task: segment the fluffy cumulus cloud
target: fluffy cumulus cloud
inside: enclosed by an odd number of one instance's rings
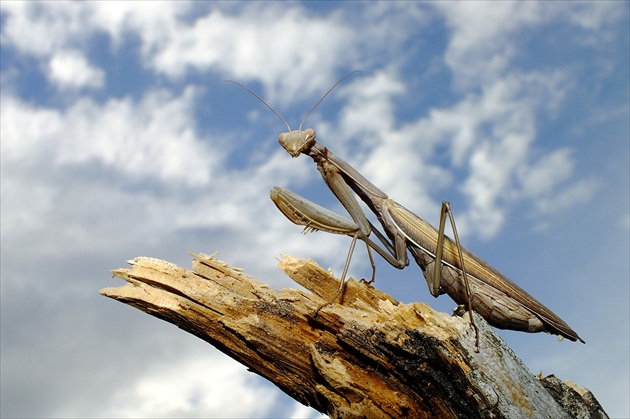
[[[225,364],[207,357],[181,360],[169,365],[161,365],[132,383],[126,388],[119,389],[104,414],[109,417],[197,417],[201,411],[207,417],[249,417],[258,416],[262,413],[271,411],[278,395],[271,387],[256,386],[257,378],[246,372],[238,364]],[[205,374],[212,375],[212,380],[207,380]]]
[[[586,349],[552,348],[543,360],[520,335],[513,344],[535,368],[560,357],[565,360],[558,375],[590,388],[605,400],[613,417],[628,414],[610,392],[587,380],[604,370],[627,372],[628,362],[616,359],[627,347],[603,345],[609,316],[592,317],[572,301],[592,301],[592,259],[612,260],[599,275],[610,279],[595,307],[622,307],[610,316],[628,318],[618,290],[627,286],[627,267],[614,262],[627,258],[627,156],[628,78],[627,9],[619,2],[350,3],[60,2],[0,2],[2,63],[1,72],[2,287],[2,415],[25,417],[57,412],[59,416],[266,416],[319,417],[313,410],[298,406],[216,353],[183,352],[192,356],[157,354],[144,358],[134,349],[121,369],[89,354],[114,355],[159,336],[161,348],[180,348],[181,330],[152,331],[143,315],[103,301],[96,289],[110,285],[107,272],[140,253],[186,263],[186,251],[220,251],[219,256],[278,286],[290,286],[275,269],[275,258],[282,252],[308,257],[339,270],[350,239],[321,233],[304,236],[276,210],[268,198],[269,188],[279,184],[346,215],[307,156],[293,159],[275,142],[284,125],[260,102],[224,79],[243,81],[295,126],[338,78],[358,68],[363,71],[344,80],[310,116],[305,125],[317,129],[318,139],[399,202],[435,223],[442,198],[453,201],[458,227],[467,243],[476,243],[537,279],[536,267],[552,274],[567,301],[554,294],[545,278],[527,284],[553,300],[590,342]],[[92,377],[54,363],[76,353],[82,370],[94,372]],[[356,252],[351,275],[369,275],[365,252]],[[604,362],[617,362],[616,367],[582,362],[597,351],[608,351]],[[85,382],[69,394],[57,383]],[[43,308],[39,314],[24,315],[24,304]],[[32,385],[51,397],[32,397]],[[98,376],[118,385],[103,389]],[[515,243],[522,247],[513,253],[503,250]],[[47,347],[38,336],[51,336]],[[602,382],[619,380],[611,373]]]
[[[555,111],[566,91],[562,74],[554,73],[546,75],[533,73],[528,74],[513,74],[497,79],[491,84],[483,84],[478,91],[467,93],[449,107],[431,109],[416,121],[397,127],[393,97],[402,92],[401,83],[390,79],[388,87],[384,84],[385,76],[377,76],[351,86],[357,91],[354,101],[349,103],[343,113],[342,132],[348,136],[360,136],[368,142],[377,143],[374,151],[366,157],[365,167],[374,173],[379,184],[396,196],[412,195],[408,200],[411,205],[434,210],[438,207],[428,196],[431,190],[424,185],[435,185],[439,188],[453,187],[453,179],[434,162],[436,149],[444,146],[449,147],[452,165],[467,169],[467,175],[458,188],[469,200],[471,209],[462,219],[463,230],[486,239],[494,236],[500,231],[510,207],[523,200],[532,200],[542,210],[549,195],[563,192],[562,188],[576,191],[576,185],[589,186],[583,189],[582,201],[591,197],[597,183],[594,179],[569,181],[574,171],[573,158],[567,149],[554,151],[548,156],[537,156],[533,148],[537,135],[537,119],[541,113]],[[390,160],[397,160],[404,169],[394,171],[386,164]],[[414,185],[410,194],[408,185]],[[370,84],[371,88],[366,89],[364,84]],[[424,182],[413,182],[421,178]]]
[[[68,88],[73,89],[85,87],[94,88],[98,88],[103,87],[105,76],[102,70],[91,65],[79,51],[61,51],[53,56],[50,61],[48,78],[55,83],[61,88]]]
[[[165,181],[186,183],[192,185],[202,185],[208,183],[212,172],[221,156],[219,152],[211,153],[194,132],[191,114],[195,89],[189,88],[179,97],[173,97],[170,92],[162,90],[149,91],[138,103],[129,98],[117,99],[113,98],[102,104],[88,98],[80,98],[68,108],[61,110],[29,105],[11,96],[3,101],[5,117],[2,122],[3,139],[2,150],[7,153],[7,163],[28,158],[30,162],[54,166],[73,165],[103,165],[115,171],[138,177],[159,178]]]
[[[145,64],[155,71],[173,78],[181,78],[189,72],[219,71],[241,80],[258,80],[264,83],[272,100],[281,95],[292,100],[305,93],[312,93],[334,78],[336,70],[352,63],[352,52],[357,34],[346,25],[341,15],[326,17],[308,16],[302,8],[279,4],[258,5],[252,4],[240,11],[213,9],[193,19],[194,4],[163,2],[145,6],[135,3],[104,3],[76,5],[62,2],[59,6],[26,4],[19,5],[9,4],[6,9],[14,16],[7,25],[2,37],[24,52],[44,57],[58,48],[76,44],[83,37],[87,38],[97,33],[105,33],[112,38],[114,47],[120,44],[126,36],[137,36],[141,43],[141,50]],[[53,57],[50,75],[60,82],[66,81],[72,71],[81,72],[78,76],[84,77],[87,70],[95,71],[76,57]]]
[[[278,94],[285,96],[290,100],[296,98],[301,94],[313,92],[332,79],[332,72],[348,63],[351,57],[343,57],[342,51],[349,51],[356,35],[337,19],[325,19],[315,16],[309,18],[300,9],[283,7],[277,3],[271,7],[251,8],[240,15],[228,14],[220,10],[214,10],[190,25],[180,27],[161,45],[153,44],[154,40],[146,40],[157,52],[150,60],[156,70],[173,77],[182,77],[187,71],[202,71],[212,68],[229,73],[241,80],[259,79],[270,89],[272,100]],[[225,33],[231,32],[238,27],[238,37],[225,37]],[[304,45],[317,45],[317,49],[304,48]],[[299,32],[299,37],[289,36]],[[260,68],[265,69],[261,76]]]

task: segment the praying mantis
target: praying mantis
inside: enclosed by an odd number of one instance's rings
[[[562,319],[494,268],[460,244],[452,211],[448,202],[443,200],[438,229],[390,198],[349,164],[316,140],[316,132],[310,128],[302,130],[303,123],[313,111],[336,86],[352,73],[349,73],[334,84],[307,114],[297,130],[292,130],[287,122],[269,105],[251,90],[238,82],[234,82],[250,92],[284,122],[289,131],[279,135],[278,142],[293,158],[303,154],[312,158],[326,184],[351,216],[350,220],[283,188],[273,187],[270,193],[271,199],[282,213],[294,224],[304,226],[305,230],[320,231],[351,236],[352,240],[341,278],[340,287],[333,300],[317,309],[315,313],[335,300],[341,293],[357,239],[363,241],[366,245],[372,268],[372,282],[375,275],[375,266],[371,252],[372,248],[394,267],[402,269],[409,265],[407,250],[420,267],[427,281],[431,294],[435,297],[445,293],[458,304],[468,307],[472,327],[477,331],[472,316],[472,309],[495,327],[532,333],[545,332],[574,341],[585,343]],[[384,235],[369,221],[356,198],[355,193],[374,214],[383,228]],[[454,241],[444,234],[447,215],[453,230]],[[371,239],[373,233],[380,244]]]

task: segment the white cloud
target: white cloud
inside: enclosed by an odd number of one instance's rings
[[[310,16],[299,6],[276,3],[265,3],[261,5],[251,3],[239,13],[226,13],[217,9],[200,18],[191,26],[181,26],[160,44],[149,49],[157,51],[149,59],[156,70],[173,77],[182,77],[188,68],[198,71],[205,71],[212,68],[243,81],[261,80],[268,89],[266,97],[273,102],[280,96],[287,100],[294,100],[302,95],[317,92],[319,88],[334,79],[335,70],[341,67],[352,58],[343,52],[351,50],[355,34],[339,19]],[[156,42],[152,39],[145,39],[148,44]]]
[[[365,156],[354,157],[358,169],[396,200],[401,200],[410,208],[422,208],[421,216],[430,218],[439,212],[439,203],[431,195],[444,199],[453,196],[453,192],[443,190],[448,187],[453,188],[455,179],[439,158],[444,147],[448,148],[452,164],[464,173],[456,189],[468,198],[470,207],[466,212],[458,211],[460,230],[488,239],[499,232],[512,205],[523,199],[547,199],[548,194],[560,194],[574,170],[568,149],[550,153],[551,157],[539,162],[534,161],[532,150],[537,134],[537,118],[540,113],[555,110],[562,102],[565,92],[565,77],[560,71],[547,75],[533,73],[506,76],[464,96],[451,106],[433,109],[427,115],[400,127],[396,123],[394,101],[395,95],[401,92],[401,83],[391,71],[350,83],[344,90],[344,94],[352,93],[351,99],[342,112],[341,140],[352,136],[360,138],[362,143],[375,144]],[[364,84],[381,86],[370,95]],[[545,183],[537,182],[537,178],[545,178]],[[557,172],[549,177],[551,167]],[[535,169],[529,176],[521,175]]]
[[[3,24],[2,33],[2,44],[11,45],[22,53],[41,57],[45,57],[55,51],[68,48],[70,39],[79,40],[93,30],[87,24],[85,3],[62,2],[48,3],[8,1],[1,5],[6,20]]]
[[[590,201],[593,197],[600,186],[600,181],[593,179],[582,179],[574,182],[564,187],[560,188],[552,195],[540,197],[535,203],[536,207],[540,213],[545,214],[560,213],[571,209],[575,206]]]
[[[296,404],[292,412],[287,416],[292,419],[316,418],[328,418],[328,416],[317,412],[311,408],[297,403]]]
[[[343,130],[342,138],[359,138],[364,147],[369,146],[380,140],[376,135],[381,135],[386,132],[391,132],[396,128],[395,111],[392,98],[404,92],[404,84],[390,71],[381,71],[370,74],[356,74],[357,79],[349,82],[347,86],[342,88],[340,95],[348,98],[349,100],[342,110],[340,123]]]
[[[17,160],[28,156],[30,162],[37,161],[45,165],[53,164],[66,165],[91,165],[96,163],[139,178],[157,178],[171,182],[182,182],[192,185],[204,185],[209,181],[221,158],[220,150],[210,151],[195,134],[192,114],[195,90],[190,87],[179,97],[175,97],[168,92],[158,90],[149,92],[137,103],[128,98],[109,100],[102,106],[89,99],[80,99],[65,110],[49,109],[30,106],[13,97],[3,97],[3,117],[1,122],[3,135],[2,150],[7,161]]]
[[[558,26],[569,23],[591,30],[582,35],[592,43],[606,33],[597,30],[627,13],[623,8],[622,2],[578,2],[566,3],[544,2],[439,2],[434,4],[443,13],[448,25],[453,31],[445,57],[446,62],[454,73],[459,88],[473,88],[477,85],[495,81],[497,77],[502,77],[511,71],[510,66],[512,59],[519,55],[520,40],[515,35],[523,36],[524,30],[551,24]]]
[[[142,55],[149,58],[180,30],[188,26],[190,22],[186,23],[182,21],[193,9],[195,2],[185,1],[140,2],[130,1],[128,2],[90,2],[86,3],[94,25],[94,29],[105,31],[112,39],[117,48],[124,40],[126,35],[137,35],[142,41]]]
[[[105,75],[102,69],[94,67],[88,62],[83,54],[75,50],[65,50],[56,53],[52,56],[49,66],[49,78],[61,88],[71,88],[73,89],[85,87],[94,88],[99,88],[103,87]]]
[[[616,20],[627,14],[627,10],[621,2],[605,1],[603,2],[572,2],[568,7],[558,7],[558,5],[551,6],[551,10],[555,11],[554,17],[568,18],[570,22],[583,28],[589,30],[591,34],[596,33],[601,34],[600,29],[604,28],[607,24]]]
[[[156,365],[150,370],[139,376],[124,389],[120,389],[102,416],[115,417],[243,417],[265,416],[274,407],[278,394],[271,386],[261,386],[256,383],[256,376],[237,363],[209,357],[175,358],[172,363]]]
[[[229,78],[236,78],[244,82],[256,80],[265,84],[265,98],[275,103],[281,100],[289,102],[320,92],[321,87],[329,85],[338,77],[339,70],[363,68],[381,59],[398,58],[399,46],[391,43],[392,39],[403,40],[396,27],[382,17],[395,12],[397,18],[412,22],[413,17],[426,21],[414,6],[374,8],[362,16],[350,16],[338,11],[322,17],[297,4],[269,3],[250,3],[238,8],[218,3],[203,5],[193,2],[161,2],[148,4],[141,2],[34,3],[3,2],[3,11],[8,15],[2,33],[3,42],[26,54],[46,59],[55,51],[82,48],[94,34],[105,33],[111,37],[113,49],[119,47],[127,35],[137,36],[140,40],[144,66],[177,80],[191,72],[216,71]],[[375,56],[361,57],[358,50],[366,45],[380,51]],[[372,30],[360,34],[355,29],[362,18]],[[191,10],[210,9],[204,14],[191,21]]]
[[[75,2],[69,1],[47,2],[30,2],[8,1],[1,4],[2,12],[7,15],[2,31],[2,41],[7,45],[11,45],[22,53],[45,58],[57,51],[74,48],[83,49],[92,35],[99,32],[109,34],[114,42],[114,46],[118,46],[126,34],[136,31],[141,32],[143,37],[150,39],[155,43],[159,39],[171,35],[176,21],[190,11],[191,2],[156,2],[152,3],[136,2]]]
[[[444,2],[435,4],[443,12],[448,24],[453,31],[445,57],[446,62],[452,70],[461,86],[468,88],[494,80],[504,75],[512,58],[516,53],[513,42],[512,34],[517,30],[528,24],[535,23],[540,20],[538,12],[540,6],[534,2],[503,2],[495,3],[491,2],[457,3]]]
[[[25,53],[45,58],[54,52],[83,45],[90,36],[101,31],[109,34],[116,48],[127,34],[137,34],[141,41],[141,50],[147,67],[173,78],[181,78],[190,71],[200,72],[213,70],[242,81],[261,80],[268,90],[266,96],[273,101],[280,97],[290,100],[319,91],[320,87],[334,80],[337,70],[353,62],[352,46],[356,41],[355,34],[339,14],[323,18],[310,13],[299,5],[278,3],[250,4],[235,11],[228,7],[223,10],[219,4],[212,4],[208,13],[191,22],[185,18],[195,3],[175,2],[144,3],[140,2],[106,2],[84,3],[62,2],[50,3],[9,2],[3,9],[8,15],[2,34],[3,42]],[[67,68],[70,57],[58,57],[51,62],[54,80],[67,84],[72,80],[58,69],[63,63]],[[75,59],[72,63],[76,69],[81,64]]]
[[[556,150],[541,158],[536,162],[531,165],[522,166],[519,175],[524,195],[531,197],[535,197],[547,195],[553,192],[554,187],[558,184],[563,182],[569,178],[573,172],[574,166],[574,162],[572,158],[573,151],[569,149],[565,148]]]
[[[338,249],[337,254],[347,251],[348,241],[322,234],[305,237],[275,209],[268,197],[270,186],[299,182],[316,173],[309,163],[292,160],[284,150],[277,150],[272,156],[239,170],[228,169],[225,165],[228,160],[220,147],[212,146],[213,138],[197,138],[192,111],[195,89],[188,89],[180,97],[161,90],[149,92],[137,102],[129,98],[111,99],[101,104],[88,99],[80,99],[64,110],[32,106],[14,97],[2,96],[3,221],[3,239],[11,240],[15,249],[36,247],[41,254],[56,255],[70,251],[112,251],[120,239],[113,231],[126,231],[129,235],[124,246],[145,246],[154,240],[193,230],[215,231],[213,243],[220,239],[223,255],[232,252],[241,258],[232,262],[256,266],[263,260],[270,261],[263,270],[268,273],[277,271],[272,259],[282,251],[298,252],[304,256],[329,256],[330,249]],[[95,181],[90,175],[72,180],[71,187],[67,183],[74,173],[97,173],[100,181]],[[161,188],[174,187],[166,200],[161,192],[152,191],[152,185]],[[142,193],[124,185],[146,181]],[[21,237],[46,236],[34,244]],[[241,251],[246,241],[248,252]],[[57,243],[68,243],[61,248]]]

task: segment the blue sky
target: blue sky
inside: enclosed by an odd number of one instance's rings
[[[266,99],[294,128],[334,81],[352,70],[362,70],[339,85],[304,124],[317,130],[319,141],[351,164],[393,198],[435,225],[441,200],[450,200],[464,245],[492,264],[559,315],[588,343],[584,345],[541,334],[498,331],[533,373],[552,374],[590,389],[612,417],[628,417],[629,368],[630,140],[628,2],[382,2],[378,3],[206,2],[1,2],[1,256],[2,416],[162,417],[319,417],[212,347],[169,324],[99,295],[98,289],[123,284],[108,273],[137,256],[152,256],[190,267],[189,251],[211,253],[278,288],[295,286],[276,267],[280,253],[312,258],[340,273],[350,238],[317,233],[305,235],[278,212],[268,197],[271,186],[283,186],[343,214],[308,157],[292,159],[275,141],[285,125],[256,99],[226,79],[241,81]],[[417,266],[398,271],[379,258],[375,286],[404,302],[423,301],[447,313],[455,306],[448,296],[433,299]],[[368,278],[371,270],[364,251],[357,251],[349,275]]]

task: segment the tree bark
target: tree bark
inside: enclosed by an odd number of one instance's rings
[[[296,282],[311,292],[293,289],[275,290],[212,256],[194,255],[192,271],[161,260],[143,257],[130,261],[131,269],[116,269],[112,273],[128,282],[125,286],[100,290],[102,295],[118,300],[174,324],[208,342],[276,385],[295,399],[333,417],[383,417],[444,418],[457,417],[520,418],[607,417],[589,390],[578,391],[552,376],[545,379],[535,378],[481,317],[474,316],[479,330],[479,352],[475,351],[475,335],[466,316],[462,317],[436,312],[424,303],[402,304],[368,285],[349,280],[339,301],[324,308],[314,317],[315,310],[335,295],[340,282],[311,260],[299,260],[285,255],[279,267]]]

